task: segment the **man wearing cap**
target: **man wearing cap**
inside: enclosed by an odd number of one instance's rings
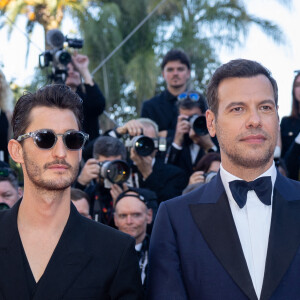
[[[147,233],[147,227],[152,223],[153,217],[153,210],[157,209],[156,194],[149,190],[138,188],[130,188],[127,190],[120,194],[116,200],[114,217],[115,223],[119,230],[130,235],[136,239],[136,243],[135,248],[138,254],[141,274],[141,279],[144,287],[146,287],[146,279],[148,260],[149,240],[149,236]]]

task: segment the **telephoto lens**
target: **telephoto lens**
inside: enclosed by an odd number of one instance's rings
[[[129,177],[130,173],[130,168],[126,162],[122,160],[115,160],[111,161],[107,161],[101,162],[99,163],[100,169],[100,176],[104,178],[104,179],[108,179],[111,183],[119,183],[119,184],[127,181]]]
[[[204,116],[194,115],[190,117],[189,121],[191,126],[198,136],[199,135],[204,135],[208,134],[208,131],[206,121],[206,117]]]
[[[143,136],[137,136],[132,139],[132,147],[134,148],[138,155],[142,156],[146,156],[151,155],[155,148],[155,145],[153,139],[150,138],[142,135]]]

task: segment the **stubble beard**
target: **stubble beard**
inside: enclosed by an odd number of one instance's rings
[[[221,150],[234,165],[249,169],[254,169],[263,168],[269,164],[271,160],[273,160],[274,151],[276,144],[271,144],[262,154],[261,151],[257,151],[257,155],[253,156],[254,155],[249,155],[250,153],[246,151],[241,151],[244,149],[239,149],[236,144],[232,144],[228,147],[223,141],[222,139],[218,139],[219,145]],[[217,125],[217,131],[219,136],[224,136],[226,139],[226,134],[224,134],[221,128]],[[266,136],[269,141],[271,137],[265,132],[262,133]],[[261,133],[263,132],[256,130],[254,134]],[[239,141],[240,137],[237,136],[236,140]],[[259,144],[256,149],[259,150]]]
[[[27,175],[29,180],[36,186],[38,190],[43,191],[62,191],[70,187],[76,179],[78,172],[79,168],[79,164],[74,167],[68,164],[63,160],[58,160],[52,163],[63,164],[68,165],[69,169],[69,175],[64,175],[57,179],[46,179],[48,180],[42,178],[43,170],[47,170],[47,164],[42,167],[42,168],[29,158],[25,151],[24,153],[24,163]]]

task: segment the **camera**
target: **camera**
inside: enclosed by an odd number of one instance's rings
[[[130,168],[128,164],[125,161],[121,160],[112,160],[114,161],[109,161],[99,162],[100,169],[99,176],[103,178],[104,178],[104,184],[106,188],[110,188],[112,184],[116,184],[114,183],[121,184],[127,181],[129,177],[130,173]]]
[[[151,155],[151,154],[156,148],[160,151],[166,151],[166,139],[161,137],[159,138],[151,138],[143,135],[139,135],[132,138],[129,137],[129,138],[125,140],[125,147],[130,148],[134,148],[138,155],[142,156],[146,156]]]
[[[202,175],[205,177],[205,183],[207,183],[211,181],[217,174],[217,172],[213,171],[211,171]]]
[[[67,75],[67,70],[68,72],[67,65],[72,61],[71,55],[68,51],[64,49],[65,42],[69,48],[81,49],[83,46],[83,39],[72,39],[64,36],[61,31],[57,30],[58,29],[48,30],[46,37],[47,44],[52,48],[44,52],[39,55],[39,64],[40,68],[49,67],[51,64],[52,70],[52,74],[48,77],[55,83],[65,83]]]
[[[208,131],[206,121],[206,117],[204,116],[200,116],[196,114],[194,115],[193,115],[187,119],[190,123],[191,129],[192,127],[196,134],[202,136],[208,134]]]

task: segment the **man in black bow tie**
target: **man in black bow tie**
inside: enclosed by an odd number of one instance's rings
[[[238,59],[223,65],[216,70],[207,88],[207,97],[209,109],[206,113],[208,130],[212,137],[217,136],[220,148],[222,162],[220,172],[211,182],[188,194],[161,204],[156,219],[150,244],[150,254],[148,299],[297,299],[300,294],[300,285],[296,283],[300,275],[300,183],[287,179],[278,173],[273,162],[274,150],[277,142],[279,126],[278,111],[278,91],[276,82],[268,70],[258,63],[250,60]]]

